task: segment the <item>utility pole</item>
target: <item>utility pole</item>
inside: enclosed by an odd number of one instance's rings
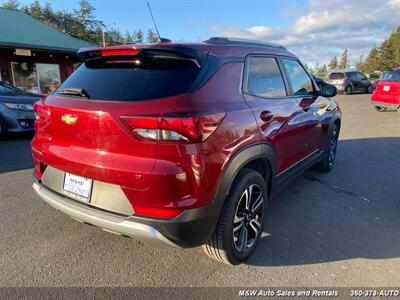
[[[347,51],[347,56],[346,69],[349,70],[350,66],[350,53],[348,48]]]
[[[107,27],[111,25],[115,25],[115,22],[110,23],[106,25],[102,22],[99,23],[102,25],[102,44],[104,48],[106,46],[105,35],[105,29],[107,29]]]

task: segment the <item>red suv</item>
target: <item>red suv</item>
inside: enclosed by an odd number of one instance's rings
[[[45,202],[79,221],[97,226],[116,234],[180,248],[204,245],[205,252],[214,259],[231,264],[237,264],[247,259],[255,249],[263,230],[264,218],[268,200],[292,178],[315,164],[321,171],[331,171],[335,160],[341,117],[339,107],[330,97],[336,95],[336,88],[327,84],[318,87],[297,58],[283,47],[272,44],[222,38],[212,38],[202,43],[194,44],[181,44],[166,42],[148,45],[130,45],[80,50],[78,54],[84,62],[55,92],[36,104],[35,136],[32,142],[35,181],[33,188]]]

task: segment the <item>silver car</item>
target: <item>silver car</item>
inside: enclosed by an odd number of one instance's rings
[[[34,102],[38,101],[43,96],[36,94],[28,93],[15,87],[6,84],[0,81],[0,140],[6,138],[8,132],[16,132],[33,131],[34,129],[33,125],[35,118],[33,107]]]

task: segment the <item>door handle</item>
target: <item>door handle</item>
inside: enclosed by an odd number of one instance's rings
[[[261,120],[263,120],[265,122],[270,122],[273,118],[273,114],[269,111],[263,111],[260,115]]]

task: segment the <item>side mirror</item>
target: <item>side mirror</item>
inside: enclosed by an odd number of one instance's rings
[[[321,96],[326,97],[334,97],[337,93],[337,88],[333,85],[325,83],[320,86],[320,88]]]

